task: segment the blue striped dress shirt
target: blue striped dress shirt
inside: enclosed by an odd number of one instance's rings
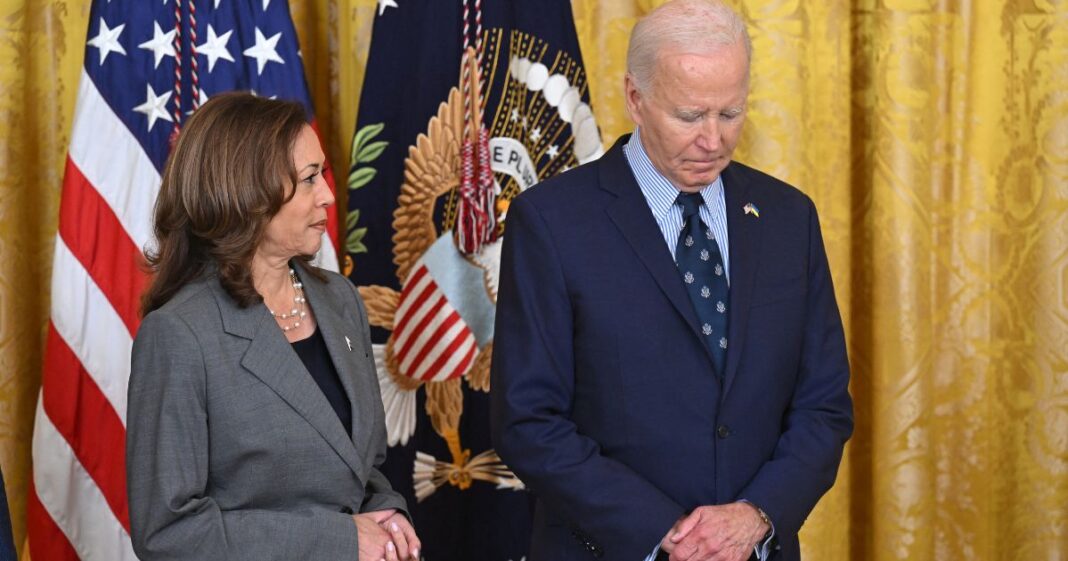
[[[642,145],[638,127],[624,147],[624,154],[648,205],[660,229],[671,254],[674,260],[679,235],[683,227],[682,208],[674,203],[680,191],[654,167]],[[722,178],[718,177],[713,183],[701,189],[700,193],[705,203],[700,209],[701,220],[712,230],[721,254],[728,284],[730,280],[730,269],[729,248],[724,189]]]

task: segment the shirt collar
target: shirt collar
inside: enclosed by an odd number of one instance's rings
[[[636,127],[634,131],[624,148],[625,153],[639,186],[658,222],[672,209],[680,191],[655,167],[644,149],[640,135],[640,127]],[[705,205],[710,209],[715,208],[715,202],[722,199],[723,195],[722,173],[710,184],[700,190]]]

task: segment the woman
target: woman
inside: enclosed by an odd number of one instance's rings
[[[144,319],[133,346],[127,425],[127,472],[132,542],[140,559],[359,560],[364,561],[418,559],[420,543],[407,518],[404,502],[377,468],[385,458],[385,430],[366,313],[357,292],[347,278],[311,267],[309,258],[319,250],[333,196],[323,177],[325,155],[299,104],[230,93],[212,98],[188,120],[166,165],[154,216],[157,247],[148,257],[155,277],[143,300]]]

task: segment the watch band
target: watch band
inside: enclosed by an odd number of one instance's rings
[[[768,525],[769,531],[773,527],[769,517],[767,515],[760,507],[752,503],[749,503],[755,508],[759,516],[764,523]]]
[[[770,519],[764,511],[757,505],[748,500],[743,499],[739,500],[755,509],[762,522],[766,524],[769,528],[768,532],[770,533],[774,528],[774,527]]]

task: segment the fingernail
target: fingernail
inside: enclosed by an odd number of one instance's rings
[[[411,557],[414,559],[418,560],[419,558],[419,549],[414,547],[411,551]]]
[[[388,542],[387,545],[387,549],[391,552],[393,552],[395,550],[395,546],[393,542]]]
[[[399,527],[396,522],[391,522],[390,527],[393,532],[397,532],[399,531]]]

